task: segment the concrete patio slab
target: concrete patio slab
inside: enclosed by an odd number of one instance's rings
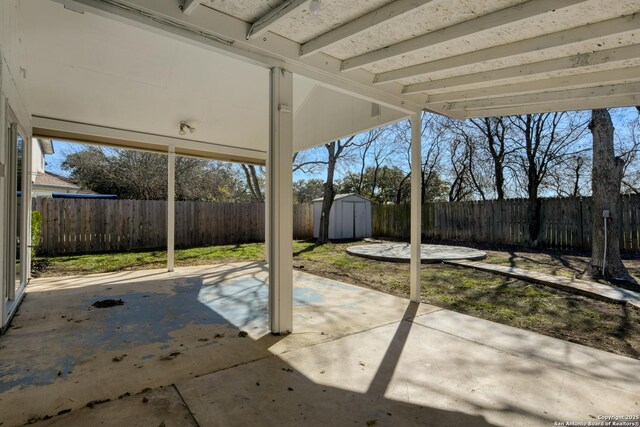
[[[412,304],[405,299],[303,273],[295,272],[295,333],[281,338],[266,333],[266,292],[264,264],[242,263],[222,266],[184,268],[172,273],[150,271],[36,280],[8,334],[0,338],[0,424],[4,427],[40,420],[41,425],[190,425],[189,412],[199,425],[341,425],[374,423],[378,425],[552,425],[553,421],[591,420],[599,415],[631,414],[640,412],[640,361],[634,360],[444,310],[425,304]],[[125,304],[101,309],[91,307],[92,302],[103,298],[122,299]],[[112,401],[87,408],[87,402],[108,399]],[[240,329],[249,332],[245,339],[238,336]]]
[[[612,386],[607,381],[589,377],[552,366],[537,358],[523,357],[409,321],[401,321],[329,342],[319,344],[198,378],[179,382],[177,387],[199,424],[204,426],[287,425],[354,425],[425,426],[481,426],[485,425],[522,426],[553,425],[554,421],[593,421],[596,416],[638,412],[639,394]],[[445,310],[420,317],[453,314]],[[491,331],[491,322],[486,322],[487,334]],[[639,361],[630,361],[636,368],[640,367]],[[636,380],[639,374],[630,372]]]
[[[551,337],[534,333],[513,327],[446,310],[440,312],[416,316],[412,322],[465,339],[472,343],[484,345],[538,363],[576,374],[616,388],[627,390],[640,395],[640,360],[618,355]],[[637,407],[636,412],[640,411]]]
[[[54,415],[64,409],[78,409],[93,400],[115,399],[126,393],[135,394],[146,388],[155,388],[171,384],[178,380],[205,374],[304,346],[335,339],[341,336],[397,321],[406,310],[406,302],[400,298],[299,272],[295,273],[295,332],[286,338],[273,336],[267,332],[267,301],[266,270],[263,264],[242,263],[222,266],[185,268],[169,274],[158,270],[34,280],[16,318],[5,336],[0,337],[0,420],[4,426],[23,424],[29,420]],[[123,305],[107,308],[93,308],[93,302],[107,298],[124,301]],[[439,309],[423,303],[419,312],[426,313]],[[240,329],[248,332],[248,338],[238,337]]]
[[[383,261],[396,262],[402,262],[406,263],[410,262],[410,243],[380,243],[378,244],[351,246],[347,249],[347,253],[356,256]],[[421,245],[421,263],[436,263],[448,260],[478,260],[486,257],[486,252],[471,248],[455,246],[424,244]]]
[[[135,395],[125,396],[119,399],[102,403],[96,403],[73,412],[68,413],[40,422],[37,426],[50,427],[76,427],[99,426],[122,426],[151,427],[165,426],[198,427],[196,423],[174,386],[169,386]]]

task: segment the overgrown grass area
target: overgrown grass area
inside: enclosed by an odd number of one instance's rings
[[[490,273],[441,264],[429,264],[422,267],[423,298],[428,303],[463,313],[624,355],[640,359],[640,312],[622,305],[611,304],[535,284]],[[339,243],[320,245],[307,241],[294,242],[294,267],[302,271],[405,297],[409,294],[409,264],[390,263],[349,256],[345,248],[359,243]],[[166,253],[162,251],[137,252],[37,258],[42,275],[80,274],[149,268],[162,268],[166,262]],[[176,250],[176,266],[212,264],[240,261],[264,261],[264,244],[253,243]],[[567,268],[566,261],[547,254],[490,251],[487,261],[548,272],[554,268],[565,275],[579,267],[578,261],[573,261],[575,266]]]

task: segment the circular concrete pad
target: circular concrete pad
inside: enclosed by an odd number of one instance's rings
[[[347,253],[357,256],[378,260],[396,262],[410,262],[410,244],[406,243],[384,243],[378,244],[352,246],[347,249]],[[422,263],[435,263],[444,261],[461,260],[478,260],[486,257],[486,253],[482,251],[465,247],[441,245],[421,244],[421,257]]]

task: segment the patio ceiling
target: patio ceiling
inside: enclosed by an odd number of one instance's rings
[[[410,110],[424,109],[457,118],[564,110],[632,106],[640,102],[640,0],[562,0],[361,0],[345,2],[341,0],[320,0],[321,10],[316,16],[309,12],[309,0],[236,0],[210,0],[206,2],[175,0],[63,0],[68,4],[80,4],[85,8],[107,11],[177,33],[191,31],[208,38],[208,44],[252,60],[280,66],[329,86],[387,106]]]
[[[309,1],[238,1],[210,0],[202,5],[253,23],[249,38],[256,39],[269,31],[300,44],[301,58],[323,54],[339,60],[345,76],[357,69],[371,74],[373,86],[380,87],[402,85],[402,95],[417,94],[425,96],[425,108],[458,118],[560,110],[636,105],[640,99],[640,16],[640,2],[633,0],[604,1],[600,0],[386,0],[345,2],[338,0],[321,0],[321,11],[315,16],[309,12]]]
[[[33,118],[33,136],[165,152],[168,146],[174,146],[178,154],[252,163],[264,163],[269,137],[269,67],[261,62],[241,60],[235,55],[229,55],[203,48],[208,46],[173,37],[165,31],[151,31],[146,27],[116,20],[112,14],[76,13],[55,2],[26,0],[20,3],[23,20],[21,40],[24,47],[28,87],[28,105]],[[408,112],[382,105],[373,109],[372,102],[335,89],[295,73],[292,111],[294,116],[295,150],[301,150],[402,119]],[[193,134],[179,135],[179,123],[184,120],[197,129]]]

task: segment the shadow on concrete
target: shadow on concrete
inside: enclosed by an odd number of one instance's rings
[[[80,421],[87,402],[123,397],[116,405],[126,405],[130,399],[124,395],[174,384],[201,425],[341,425],[370,422],[381,425],[489,426],[484,417],[457,410],[450,404],[417,404],[411,402],[411,395],[388,397],[389,387],[398,371],[401,358],[406,356],[408,342],[419,305],[407,302],[406,309],[389,324],[398,324],[390,342],[371,343],[383,355],[364,391],[355,387],[346,376],[343,386],[328,386],[309,372],[302,372],[284,359],[298,349],[314,350],[314,346],[329,342],[340,343],[343,336],[370,330],[372,325],[358,330],[344,329],[357,321],[353,311],[341,310],[342,299],[329,301],[323,292],[304,288],[302,293],[294,293],[295,312],[304,316],[311,312],[314,317],[290,337],[273,336],[267,332],[265,266],[262,262],[213,268],[199,267],[180,270],[172,274],[156,272],[87,276],[81,278],[51,279],[51,290],[29,294],[8,334],[0,338],[0,391],[0,410],[5,426],[19,425],[70,409],[60,420]],[[464,408],[475,408],[475,412],[501,412],[523,415],[539,422],[550,422],[552,418],[534,414],[510,401],[494,401],[491,406],[462,393],[452,393]],[[378,316],[384,308],[365,304],[376,292],[335,282],[334,289],[359,298],[358,312],[366,310]],[[523,349],[534,362],[558,365],[557,360],[534,346]],[[121,298],[126,304],[108,309],[90,309],[91,303],[100,298]],[[453,353],[439,369],[453,370],[469,361]],[[420,382],[412,385],[438,395],[446,385]],[[536,376],[543,367],[537,365],[521,374]],[[575,349],[566,343],[566,361],[571,360]],[[629,380],[628,369],[621,366],[619,375]],[[605,378],[605,370],[596,371],[592,376]],[[239,337],[240,330],[249,330],[249,337]],[[602,365],[604,360],[592,359],[589,363]],[[617,368],[604,361],[609,372]],[[288,348],[283,346],[292,339],[295,344]],[[322,287],[330,285],[317,278]],[[355,350],[345,345],[348,354]],[[426,369],[417,364],[413,369]]]

